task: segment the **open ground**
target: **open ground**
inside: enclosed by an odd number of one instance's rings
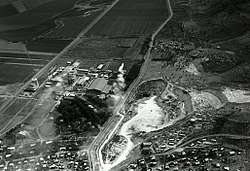
[[[146,35],[150,34],[158,28],[159,26],[169,15],[167,8],[166,0],[156,0],[158,1],[150,0],[145,1],[141,0],[120,0],[114,8],[107,13],[86,35],[105,36],[110,36],[108,37],[117,36],[121,36]]]

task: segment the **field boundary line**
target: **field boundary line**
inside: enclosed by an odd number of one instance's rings
[[[32,113],[38,105],[38,103],[40,100],[37,101],[37,102],[32,108],[28,114],[29,115],[27,115],[19,122],[15,124],[15,126],[21,123],[27,119]],[[1,136],[10,130],[6,130],[8,131],[1,132],[0,135]],[[2,131],[2,130],[1,129],[1,131]]]
[[[7,127],[8,127],[9,124],[19,115],[24,108],[30,104],[32,100],[31,100],[21,108],[12,118],[0,131],[0,134],[2,134],[2,131]],[[2,114],[4,114],[3,112]]]
[[[84,34],[88,31],[112,8],[119,0],[116,0],[115,2],[106,9],[96,18],[84,29],[80,32],[76,38],[70,43],[59,53],[49,62],[45,65],[43,65],[44,67],[35,74],[32,78],[36,78],[40,76],[45,72],[50,69],[50,68],[56,61],[57,60],[62,56],[72,47],[79,41]],[[32,79],[28,80],[23,86],[14,93],[12,94],[15,96],[16,96],[21,93],[23,89],[29,85],[31,83]],[[0,106],[0,113],[7,105],[8,107],[11,102],[12,104],[12,101],[8,100]]]

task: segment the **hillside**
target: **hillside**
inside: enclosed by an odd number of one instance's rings
[[[245,0],[215,0],[211,1],[199,0],[192,0],[189,7],[190,7],[191,19],[197,24],[197,28],[190,32],[193,32],[194,36],[199,37],[203,39],[215,42],[217,41],[226,40],[239,36],[249,30],[250,26],[250,2]]]

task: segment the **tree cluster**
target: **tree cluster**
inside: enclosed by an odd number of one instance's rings
[[[84,97],[90,102],[99,108],[107,108],[108,106],[106,102],[98,97],[93,95],[85,95]]]
[[[150,36],[149,38],[146,38],[140,50],[140,54],[145,55],[147,52],[149,48],[149,45],[151,41],[151,40]]]
[[[87,102],[82,99],[78,97],[77,97],[73,99],[63,99],[58,107],[58,111],[62,114],[62,118],[64,121],[64,122],[69,124],[70,123],[75,122],[86,118],[87,122],[91,122],[94,126],[98,127],[98,125],[103,125],[110,116],[111,113],[109,111],[101,110],[103,111],[98,111],[89,106]]]
[[[127,86],[126,88],[128,88],[131,83],[136,79],[139,74],[141,67],[143,63],[143,61],[140,61],[140,62],[133,65],[132,66],[125,78],[125,82]]]

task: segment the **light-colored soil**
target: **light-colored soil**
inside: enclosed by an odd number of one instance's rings
[[[249,103],[250,101],[250,91],[241,90],[226,88],[221,92],[225,95],[229,102],[242,103]]]

